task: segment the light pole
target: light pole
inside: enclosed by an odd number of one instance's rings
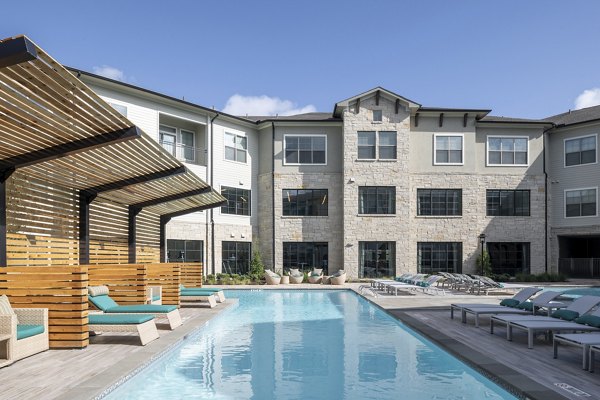
[[[485,275],[484,274],[484,246],[486,237],[485,233],[483,233],[479,235],[479,239],[481,246],[481,257],[480,261],[481,267],[481,276]]]

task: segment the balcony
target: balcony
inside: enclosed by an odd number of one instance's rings
[[[206,153],[205,149],[197,147],[190,146],[179,143],[175,143],[168,141],[159,141],[160,145],[179,160],[186,163],[199,165],[206,166]]]

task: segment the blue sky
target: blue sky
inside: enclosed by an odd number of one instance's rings
[[[238,113],[284,113],[292,111],[331,111],[335,102],[380,85],[427,106],[492,108],[495,115],[537,118],[575,109],[576,99],[587,90],[578,105],[600,104],[600,59],[600,1],[507,0],[499,1],[324,1],[123,1],[105,0],[98,2],[57,0],[5,2],[0,17],[0,37],[24,33],[63,64],[86,70],[107,73],[136,85],[218,109],[228,108]]]

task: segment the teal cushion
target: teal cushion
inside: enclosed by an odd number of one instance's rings
[[[157,296],[152,296],[152,301],[157,301],[161,299],[161,296],[159,295],[155,295]]]
[[[17,327],[17,340],[19,340],[40,334],[44,332],[44,326],[42,325],[26,325],[18,324]]]
[[[529,311],[533,311],[533,302],[527,301],[517,305],[516,308]],[[536,307],[536,309],[539,309],[539,307]]]
[[[309,275],[312,277],[318,277],[321,275],[317,273],[315,273],[314,272]]]
[[[555,311],[552,315],[552,317],[561,319],[569,321],[572,321],[579,317],[579,313],[575,311],[564,309],[563,309]]]
[[[600,316],[590,315],[583,315],[583,316],[576,318],[574,322],[587,325],[594,327],[600,328]]]
[[[500,302],[500,305],[508,307],[515,307],[519,305],[521,303],[517,300],[513,299],[505,299]]]
[[[96,325],[127,325],[131,324],[135,325],[143,323],[154,319],[154,315],[147,315],[143,314],[137,315],[118,315],[96,314],[90,314],[88,318],[89,318],[89,324]]]
[[[110,313],[160,313],[167,313],[177,309],[177,307],[173,305],[129,305],[125,306],[118,306],[107,309],[105,312]]]
[[[208,291],[216,293],[216,292],[220,292],[224,289],[216,288],[207,288],[203,287],[197,288],[189,287],[191,288],[183,288],[186,290],[199,290]],[[303,276],[302,272],[301,274],[300,272],[300,276]]]
[[[181,291],[181,296],[203,296],[214,295],[215,293],[216,292],[197,289],[187,289]]]
[[[110,308],[117,307],[118,305],[114,300],[107,295],[100,295],[98,296],[88,296],[89,301],[96,307],[101,311],[105,311]]]

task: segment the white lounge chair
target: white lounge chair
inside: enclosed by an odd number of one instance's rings
[[[159,336],[153,315],[137,314],[90,314],[88,326],[89,331],[100,332],[123,333],[136,332],[140,339],[141,345],[145,345],[150,342],[159,338]]]

